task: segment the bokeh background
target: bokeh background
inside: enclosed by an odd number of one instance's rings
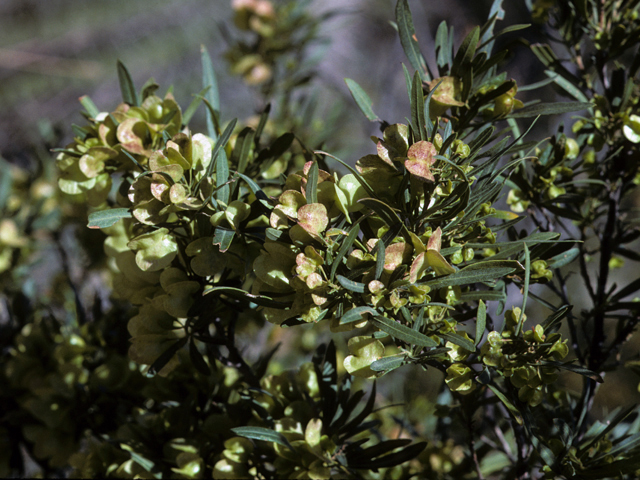
[[[99,108],[110,109],[120,94],[115,66],[118,58],[128,67],[136,84],[140,86],[152,76],[161,87],[161,92],[173,84],[176,99],[184,109],[201,87],[200,45],[205,45],[213,58],[223,102],[223,119],[243,118],[254,113],[260,105],[255,91],[247,88],[240,77],[231,75],[223,56],[228,46],[223,31],[228,30],[232,14],[229,0],[135,0],[84,1],[80,0],[1,0],[0,8],[0,151],[5,159],[26,163],[34,145],[44,140],[53,146],[71,139],[71,123],[82,123],[77,100],[81,95],[89,95]],[[376,133],[377,126],[367,122],[357,110],[343,81],[344,77],[354,78],[371,96],[378,114],[391,122],[403,120],[408,103],[400,62],[407,64],[395,31],[390,23],[394,16],[394,2],[390,0],[316,0],[311,3],[311,10],[319,15],[330,10],[341,12],[323,25],[321,35],[329,42],[317,46],[312,55],[322,55],[316,82],[326,89],[327,101],[342,105],[348,115],[342,118],[345,128],[334,144],[350,154],[352,163],[362,154],[368,153],[368,135]],[[443,20],[454,26],[458,41],[473,27],[485,21],[492,1],[451,0],[446,2],[420,1],[412,2],[416,30],[424,51],[429,52],[438,25]],[[542,73],[529,53],[515,44],[511,69],[516,80],[536,81]],[[525,23],[529,17],[523,2],[509,2],[506,21],[510,23]]]

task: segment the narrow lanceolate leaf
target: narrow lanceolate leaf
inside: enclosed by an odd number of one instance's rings
[[[81,103],[91,118],[96,118],[100,112],[99,110],[92,100],[88,95],[84,95],[79,98],[80,103]]]
[[[425,60],[420,50],[415,32],[411,14],[407,0],[399,0],[396,6],[396,18],[401,44],[406,55],[414,69],[418,71],[422,80],[427,81],[431,80]]]
[[[128,70],[124,64],[118,59],[117,64],[118,77],[122,96],[124,102],[129,104],[132,106],[138,106],[139,104],[138,96],[130,74]]]
[[[507,398],[499,389],[492,385],[487,385],[493,392],[507,408],[511,412],[518,424],[522,425],[523,421],[522,416],[520,412]]]
[[[225,205],[229,203],[230,192],[230,188],[227,183],[229,178],[229,167],[226,153],[224,149],[220,149],[217,159],[216,166],[216,189],[215,193],[216,199],[225,204]]]
[[[586,103],[588,99],[580,89],[573,84],[557,73],[550,70],[546,70],[545,74],[570,95],[578,101]]]
[[[378,372],[379,371],[383,371],[388,372],[397,368],[401,366],[405,363],[406,357],[403,355],[399,356],[395,356],[382,358],[373,362],[370,366],[371,370]]]
[[[370,320],[376,327],[392,336],[393,337],[408,344],[423,347],[435,347],[439,344],[429,337],[395,321],[386,317],[377,315]]]
[[[215,141],[217,138],[217,133],[215,127],[215,125],[219,123],[220,108],[220,102],[216,78],[211,59],[205,46],[201,45],[201,58],[203,73],[203,88],[207,90],[204,97],[212,108],[207,111],[206,120],[207,130],[208,136]],[[215,114],[218,118],[216,119],[212,118]]]
[[[343,166],[351,173],[352,173],[357,180],[370,197],[374,196],[373,190],[359,172],[350,165],[337,157],[324,151],[317,150],[312,153],[319,155],[324,155],[337,161]]]
[[[428,285],[432,289],[448,286],[465,285],[482,282],[488,282],[497,280],[516,271],[518,268],[519,263],[515,261],[497,261],[494,265],[491,261],[487,261],[477,264],[473,264],[453,274],[424,282],[424,285]]]
[[[496,290],[474,290],[476,291],[465,292],[461,293],[459,301],[464,302],[479,301],[481,300],[485,302],[490,301],[500,301],[506,298],[505,292]]]
[[[364,306],[360,306],[347,311],[339,320],[339,324],[344,324],[361,321],[363,320],[363,315],[367,314],[376,315],[377,313],[372,307]]]
[[[230,160],[231,165],[237,165],[237,171],[241,173],[245,171],[248,161],[250,151],[254,142],[254,131],[251,127],[246,127],[238,134]]]
[[[224,181],[218,180],[217,186],[225,183],[228,178],[228,167],[226,155],[224,153],[224,149],[236,125],[237,119],[234,119],[226,128],[216,143],[212,152],[212,159],[207,168],[207,173],[203,178],[212,176],[213,169],[218,162],[219,157],[224,156],[224,160],[227,170],[227,174]],[[223,165],[222,169],[224,169]]]
[[[385,247],[384,242],[380,240],[376,245],[376,265],[374,279],[379,280],[384,270],[385,260]]]
[[[410,440],[397,439],[399,440],[389,440],[365,449],[360,455],[362,456],[353,461],[348,457],[349,467],[367,469],[389,468],[411,460],[420,454],[427,446],[427,442],[420,442],[406,447],[396,452],[383,455],[380,453],[373,455],[374,451],[381,452],[383,449],[387,451],[400,447],[409,442]]]
[[[446,21],[443,20],[439,25],[437,31],[435,39],[435,48],[437,63],[439,69],[446,66],[449,62],[451,53],[451,46],[448,41],[449,41],[449,36],[448,29]]]
[[[372,106],[372,102],[370,98],[366,92],[358,85],[358,83],[351,79],[345,77],[345,82],[358,106],[365,116],[371,121],[378,121],[380,120],[373,110]]]
[[[524,254],[525,266],[524,281],[523,302],[518,323],[515,334],[519,336],[522,330],[524,322],[524,317],[528,296],[530,280],[530,268],[531,270],[530,252],[528,247],[526,243],[524,243]]]
[[[547,318],[542,325],[546,333],[547,332],[553,331],[556,329],[556,325],[564,318],[570,313],[573,307],[569,305],[565,305],[560,307],[557,311],[548,317]]]
[[[522,108],[509,115],[510,118],[524,118],[535,117],[539,115],[553,115],[574,112],[584,110],[592,107],[591,103],[579,102],[565,102],[561,103],[539,103]]]
[[[540,364],[547,366],[553,366],[557,368],[573,372],[582,375],[598,382],[599,383],[603,383],[603,378],[599,374],[588,369],[572,363],[565,363],[554,361],[544,361]]]
[[[475,352],[475,346],[473,342],[468,339],[457,334],[451,333],[438,334],[439,336],[445,340],[461,347],[471,352]]]
[[[495,24],[495,20],[486,31],[485,31],[480,40],[484,46],[481,50],[488,54],[492,53],[494,41],[490,39],[492,37]],[[496,20],[503,20],[505,15],[505,11],[502,7],[503,0],[494,0],[491,8],[489,12],[488,18],[491,19],[495,16]]]
[[[359,223],[367,217],[363,216],[354,223],[350,229],[348,234],[346,238],[333,261],[331,270],[330,275],[330,280],[333,281],[337,270],[341,263],[343,258],[344,258],[351,248],[357,237],[360,232],[360,228]]]
[[[486,304],[480,299],[478,307],[476,325],[476,332],[474,345],[477,347],[483,336],[486,328]]]
[[[365,293],[366,289],[366,285],[363,283],[353,281],[341,275],[337,275],[336,278],[341,285],[348,290],[357,293]]]
[[[204,289],[204,296],[213,293],[223,294],[229,297],[233,298],[246,300],[260,306],[276,308],[284,308],[290,305],[286,303],[277,301],[267,296],[251,294],[241,289],[232,287],[221,286]]]
[[[200,91],[194,98],[188,107],[183,114],[183,124],[188,125],[191,119],[197,110],[197,109],[202,102],[206,93],[212,88],[209,86]]]
[[[282,433],[262,427],[244,426],[246,427],[236,427],[231,429],[235,434],[244,437],[251,439],[264,441],[273,442],[286,447],[292,450],[294,450],[290,443]]]
[[[317,190],[319,175],[319,170],[318,163],[314,161],[309,170],[308,175],[306,188],[305,190],[307,203],[312,204],[317,203]]]
[[[422,82],[417,71],[413,78],[411,94],[411,115],[412,125],[417,131],[413,132],[416,140],[427,140],[427,133],[425,125],[425,102],[422,87]]]
[[[469,67],[474,56],[480,35],[480,28],[476,25],[464,39],[454,59],[450,75],[453,76],[463,76],[463,70]]]
[[[89,220],[88,227],[94,229],[106,228],[111,226],[123,218],[131,218],[132,216],[131,212],[126,208],[113,208],[115,209],[104,210],[91,213],[88,218]]]
[[[572,262],[578,256],[580,252],[579,248],[575,247],[570,249],[547,260],[547,264],[549,268],[556,269],[566,265]]]

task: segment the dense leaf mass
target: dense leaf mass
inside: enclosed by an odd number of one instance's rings
[[[213,63],[202,47],[203,89],[184,112],[170,91],[160,97],[154,80],[137,89],[126,66],[117,62],[123,103],[102,112],[89,97],[81,98],[87,125],[73,127],[74,141],[56,151],[56,173],[34,180],[1,160],[0,201],[0,273],[2,318],[7,317],[2,366],[0,476],[24,473],[23,450],[47,476],[153,478],[519,478],[636,478],[640,470],[640,410],[620,407],[603,420],[593,411],[594,397],[609,372],[625,364],[637,374],[640,360],[620,355],[640,319],[639,278],[619,286],[609,281],[610,270],[640,259],[634,248],[640,235],[634,208],[640,182],[640,131],[637,41],[640,37],[639,1],[526,1],[536,28],[566,51],[541,43],[527,46],[543,64],[548,80],[521,87],[503,70],[509,47],[495,48],[502,39],[530,25],[495,26],[504,18],[503,0],[493,1],[486,23],[471,29],[456,48],[453,28],[442,22],[436,31],[434,52],[421,51],[407,0],[397,1],[395,26],[411,68],[403,67],[410,107],[402,119],[381,120],[370,97],[354,79],[345,83],[365,118],[381,126],[368,154],[348,162],[322,149],[332,129],[314,129],[296,113],[315,73],[305,61],[322,23],[336,11],[315,18],[305,1],[233,0],[235,26],[244,34],[230,40],[227,56],[232,71],[260,90],[266,105],[258,117],[245,121],[223,117]],[[63,239],[73,229],[78,243],[95,258],[85,277],[100,284],[89,307]],[[41,239],[50,239],[62,262],[60,277],[51,281],[47,297],[39,298],[29,271],[51,254]],[[314,352],[312,360],[279,367],[277,350],[264,333],[285,331],[297,336],[293,353]],[[406,391],[419,392],[404,406],[385,406],[380,383],[404,378]],[[580,111],[549,138],[533,139],[535,120]],[[553,83],[570,102],[522,101],[520,93]],[[425,384],[410,385],[418,369],[432,374],[436,396],[428,400]],[[188,124],[200,107],[206,115],[206,132],[194,132]],[[567,281],[571,267],[578,272],[591,305]],[[333,334],[334,341],[308,346]]]

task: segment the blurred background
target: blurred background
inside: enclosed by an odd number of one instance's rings
[[[232,75],[223,56],[229,45],[224,33],[232,20],[231,2],[224,0],[138,0],[134,2],[118,0],[88,2],[79,0],[1,0],[0,5],[0,132],[0,152],[6,160],[25,164],[35,145],[59,146],[71,140],[71,124],[83,122],[77,98],[88,94],[101,110],[112,109],[120,98],[116,67],[118,58],[127,66],[138,87],[152,76],[160,86],[161,93],[173,84],[175,98],[184,109],[201,87],[200,45],[206,46],[214,61],[221,94],[224,120],[249,116],[261,107],[258,95],[237,76]],[[377,125],[369,123],[358,111],[343,81],[344,77],[354,78],[371,95],[377,113],[391,123],[404,120],[408,103],[400,62],[407,64],[396,33],[390,23],[394,16],[394,0],[323,0],[311,2],[311,11],[319,15],[332,10],[341,12],[322,24],[320,34],[328,43],[316,45],[314,55],[323,56],[316,68],[318,75],[314,82],[321,83],[329,102],[341,105],[348,117],[340,117],[347,127],[339,129],[341,137],[332,143],[341,150],[347,148],[351,163],[369,151],[368,136],[378,131]],[[452,0],[447,2],[411,1],[418,36],[424,51],[428,52],[439,23],[443,20],[454,26],[458,42],[474,26],[485,21],[492,0],[473,1]],[[515,76],[535,82],[539,73],[523,48],[514,52],[517,68],[511,70]],[[528,15],[523,2],[512,2],[507,12],[509,23],[526,23]],[[195,130],[203,120],[204,112],[193,121]]]

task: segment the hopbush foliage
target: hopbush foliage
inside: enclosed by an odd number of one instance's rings
[[[504,16],[501,0],[494,1],[485,24],[474,27],[456,47],[453,29],[444,22],[437,29],[434,52],[421,51],[407,0],[397,1],[395,26],[409,63],[402,67],[410,106],[404,119],[384,120],[355,79],[345,79],[355,103],[369,120],[381,126],[368,154],[354,162],[339,159],[324,144],[338,124],[307,119],[318,110],[304,96],[315,73],[306,56],[325,17],[312,17],[304,2],[234,1],[236,27],[245,34],[228,40],[230,69],[260,89],[266,103],[260,115],[245,122],[223,115],[213,64],[206,49],[202,48],[203,89],[186,109],[151,80],[138,89],[125,65],[117,63],[123,102],[104,112],[87,97],[81,99],[87,124],[73,127],[74,141],[56,151],[56,175],[48,169],[37,179],[6,165],[1,188],[0,263],[7,337],[4,350],[0,471],[5,475],[25,472],[21,449],[25,449],[47,476],[153,478],[635,478],[640,470],[640,415],[634,405],[622,405],[602,420],[592,410],[594,395],[610,371],[622,368],[619,351],[632,335],[639,319],[640,278],[617,287],[608,274],[625,260],[640,261],[633,247],[640,234],[630,203],[638,196],[640,119],[637,114],[640,22],[637,1],[528,1],[535,27],[557,43],[528,46],[545,67],[546,80],[520,87],[503,69],[509,52],[495,41],[531,25],[497,26]],[[311,361],[278,372],[271,363],[278,347],[266,344],[252,362],[237,335],[266,328],[295,328],[306,323],[335,335],[336,342],[318,345]],[[406,374],[414,369],[440,372],[443,379],[435,404],[422,397],[383,410],[374,379]],[[102,296],[89,308],[71,271],[63,233],[79,221],[90,228],[75,236],[96,258],[91,274],[100,279]],[[53,240],[64,266],[47,299],[37,298],[30,270],[49,253],[41,238]],[[553,83],[567,102],[523,101],[518,92],[540,88]],[[533,139],[533,125],[561,114],[568,125],[549,138]],[[572,268],[580,274],[593,306],[587,307],[565,281]],[[206,113],[206,131],[196,133],[188,126],[199,107]],[[540,324],[527,323],[526,310],[544,310]],[[581,391],[570,390],[559,375],[579,382]],[[627,367],[638,372],[638,357],[625,359]]]

